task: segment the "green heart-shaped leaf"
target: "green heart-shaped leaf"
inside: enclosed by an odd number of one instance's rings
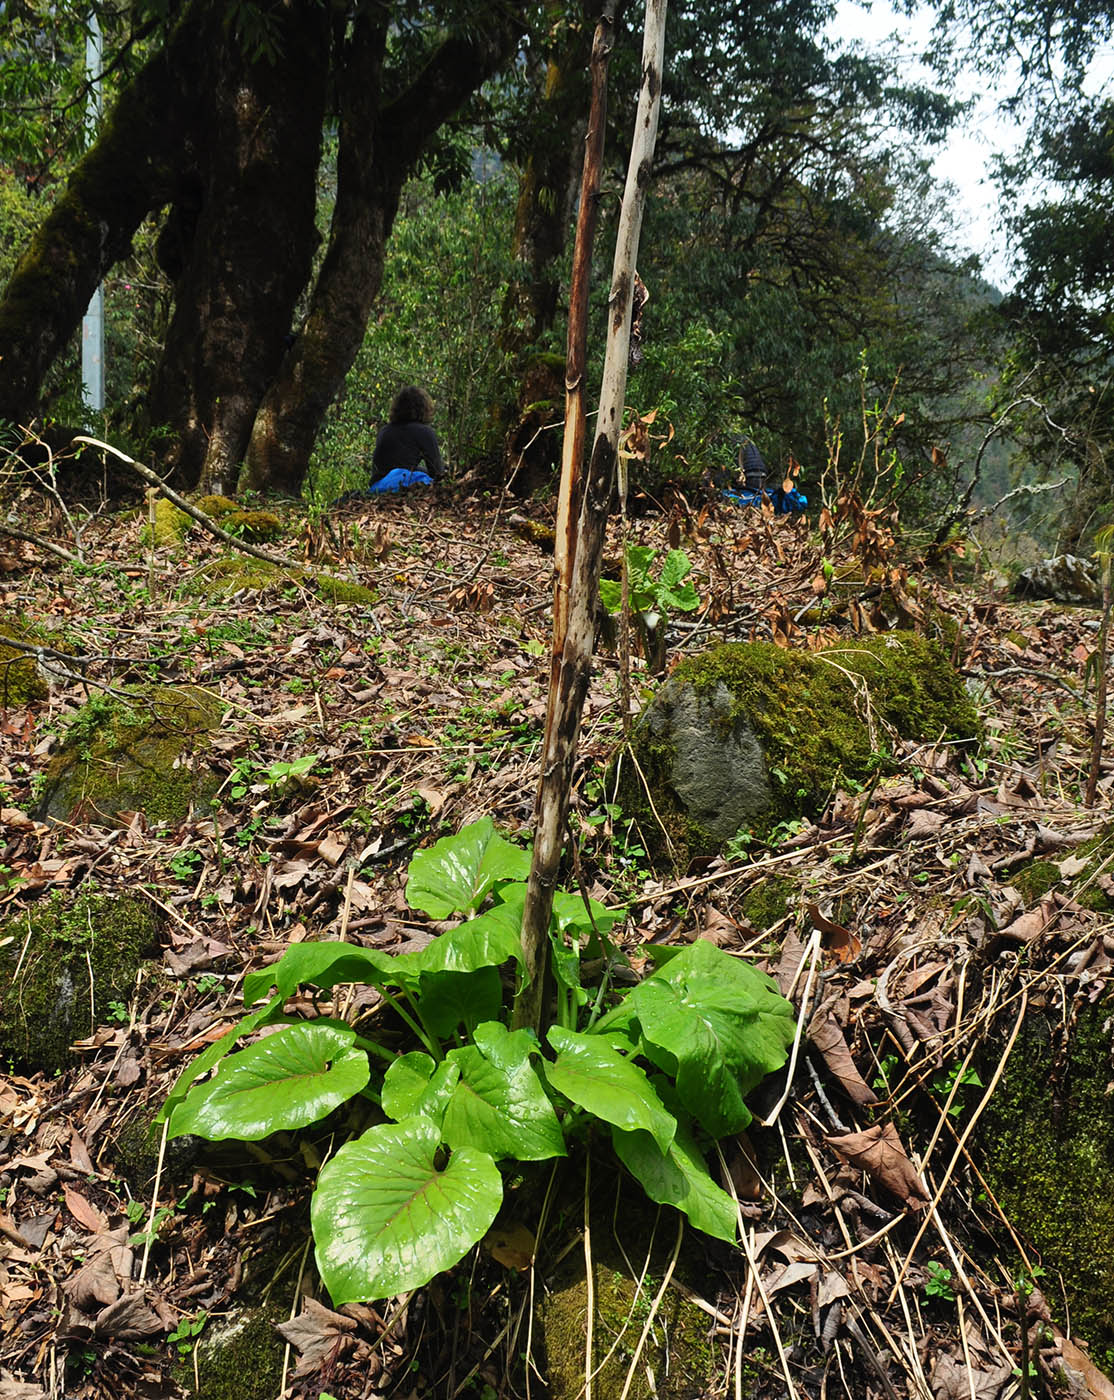
[[[423,1052],[416,1051],[399,1056],[389,1067],[384,1078],[381,1097],[382,1110],[391,1118],[399,1121],[419,1113],[440,1124],[446,1107],[460,1075],[459,1067],[443,1062],[437,1066],[432,1058]]]
[[[567,1098],[605,1122],[629,1131],[642,1129],[648,1132],[664,1151],[673,1137],[677,1122],[664,1106],[643,1070],[626,1058],[600,1037],[571,1031],[559,1026],[551,1026],[547,1038],[558,1054],[555,1062],[542,1064],[550,1085]]]
[[[442,1132],[449,1146],[467,1145],[479,1148],[496,1159],[539,1160],[565,1155],[564,1138],[556,1113],[530,1061],[538,1043],[525,1031],[510,1032],[499,1022],[490,1022],[476,1028],[475,1045],[449,1052],[448,1060],[460,1068],[460,1076],[444,1114]]]
[[[244,1004],[249,1006],[268,994],[273,987],[284,1000],[304,984],[327,988],[347,982],[367,983],[377,986],[401,986],[398,966],[403,961],[378,951],[339,941],[300,942],[291,945],[276,963],[247,975],[243,985]]]
[[[712,1236],[731,1242],[735,1241],[737,1216],[735,1201],[711,1177],[695,1140],[680,1122],[674,1139],[664,1152],[646,1131],[628,1132],[612,1127],[612,1138],[617,1156],[642,1185],[648,1197],[657,1204],[669,1204],[682,1211],[696,1228]]]
[[[794,1008],[778,993],[775,982],[750,964],[734,958],[705,940],[697,940],[629,993],[628,1008],[637,1017],[647,1054],[660,1069],[675,1077],[678,1095],[688,1111],[716,1138],[745,1127],[752,1119],[743,1099],[764,1077],[784,1064],[795,1030]]]
[[[430,848],[416,853],[409,865],[406,897],[411,906],[439,919],[458,913],[473,913],[498,882],[505,880],[526,880],[530,866],[530,853],[513,845],[497,834],[491,818],[485,817],[438,841]]]
[[[442,1137],[438,1126],[426,1118],[417,1115],[397,1124],[378,1125],[344,1147],[322,1168],[310,1207],[318,1268],[335,1305],[379,1299],[424,1285],[439,1272],[455,1264],[492,1224],[502,1200],[502,1179],[491,1157],[473,1148],[459,1148],[442,1169],[437,1162]]]
[[[214,1141],[230,1137],[255,1141],[279,1130],[303,1127],[319,1120],[364,1088],[370,1077],[367,1055],[353,1045],[355,1032],[332,1025],[301,1023],[284,1027],[254,1046],[225,1058],[211,1081],[193,1087],[171,1114],[169,1137],[192,1133]]]

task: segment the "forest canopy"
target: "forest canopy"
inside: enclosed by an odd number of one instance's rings
[[[0,418],[17,430],[81,425],[75,341],[90,293],[103,281],[108,295],[110,400],[103,429],[183,486],[300,493],[308,479],[357,483],[372,426],[401,382],[430,381],[456,466],[500,478],[525,410],[541,405],[543,474],[552,470],[561,381],[539,379],[538,363],[563,352],[567,268],[587,107],[587,59],[596,7],[558,2],[502,8],[451,0],[415,7],[270,1],[103,4],[105,117],[86,150],[85,8],[6,0],[0,93],[9,112],[0,152]],[[1102,101],[1051,108],[1044,69],[1080,82],[1109,22],[1077,11],[985,12],[978,26],[949,6],[940,8],[940,87],[909,86],[880,58],[846,50],[830,37],[831,7],[816,0],[768,0],[751,7],[692,0],[670,7],[662,122],[639,271],[651,295],[643,360],[629,383],[630,411],[667,420],[674,437],[658,466],[683,479],[729,459],[739,436],[758,435],[772,461],[822,464],[862,450],[867,412],[893,402],[886,451],[899,457],[908,507],[939,512],[961,497],[982,439],[1021,381],[1036,404],[1066,404],[1068,427],[1050,442],[1046,416],[1012,410],[1023,476],[1039,479],[1049,455],[1066,460],[1089,494],[1106,489],[1103,413],[1109,292]],[[1021,77],[1034,124],[1026,161],[1054,195],[1015,207],[1013,234],[1023,262],[1016,296],[1003,302],[951,242],[945,196],[930,180],[929,155],[959,114],[946,74],[961,37],[988,66],[1008,29],[1030,46]],[[621,168],[639,60],[621,4],[611,71],[607,170]],[[619,176],[610,174],[602,196],[601,270]],[[1004,449],[995,444],[985,489],[1007,486]],[[1091,383],[1067,405],[1079,367]],[[1096,523],[1088,507],[1075,533]]]

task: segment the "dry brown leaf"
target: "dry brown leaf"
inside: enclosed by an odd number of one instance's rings
[[[1058,912],[1052,901],[1046,898],[1042,900],[1039,906],[1021,915],[1000,931],[999,936],[1016,942],[1027,943],[1041,936],[1050,926]]]
[[[536,1246],[536,1237],[524,1224],[516,1223],[506,1227],[492,1228],[485,1237],[484,1241],[492,1257],[506,1268],[517,1271],[525,1270],[531,1264]]]
[[[299,1353],[300,1359],[296,1374],[301,1376],[315,1370],[333,1351],[341,1339],[355,1332],[358,1326],[354,1320],[332,1311],[311,1297],[306,1297],[302,1312],[292,1319],[276,1326],[276,1331]]]
[[[904,834],[909,841],[928,839],[939,834],[949,818],[942,813],[921,808],[913,811],[909,815]]]
[[[904,1149],[892,1123],[883,1123],[861,1132],[826,1137],[826,1141],[845,1161],[867,1172],[869,1176],[904,1201],[913,1209],[919,1209],[928,1203],[929,1197]]]
[[[98,1314],[94,1323],[94,1335],[101,1337],[112,1337],[119,1341],[140,1340],[163,1330],[163,1324],[157,1315],[147,1304],[141,1290],[116,1300]]]
[[[808,1029],[809,1039],[823,1057],[828,1068],[854,1103],[863,1106],[879,1103],[877,1096],[862,1077],[854,1063],[842,1029],[827,1007],[821,1006],[811,1019]]]
[[[1071,1339],[1061,1336],[1057,1339],[1060,1352],[1066,1366],[1081,1376],[1085,1387],[1081,1400],[1114,1400],[1114,1384]]]
[[[95,1207],[75,1188],[67,1183],[64,1188],[64,1194],[67,1207],[76,1220],[86,1229],[95,1234],[104,1234],[108,1227],[106,1217]]]
[[[998,1400],[1012,1378],[1012,1368],[1008,1366],[996,1367],[990,1370],[970,1368],[961,1360],[945,1354],[938,1357],[932,1374],[931,1385],[934,1400]]]
[[[783,996],[789,996],[801,965],[805,950],[805,944],[799,939],[794,931],[790,930],[783,940],[780,958],[776,973],[776,978],[779,989]]]
[[[743,1200],[755,1201],[761,1198],[762,1190],[762,1181],[757,1169],[754,1149],[746,1132],[739,1132],[724,1149],[728,1175],[738,1197]]]
[[[826,951],[830,952],[838,962],[846,962],[858,955],[862,946],[861,939],[846,927],[824,917],[816,904],[808,904],[807,909],[808,917],[813,925],[824,937],[823,945]]]

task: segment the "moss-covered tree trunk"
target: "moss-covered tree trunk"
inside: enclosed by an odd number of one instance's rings
[[[380,82],[387,18],[371,6],[357,18],[343,70],[337,197],[327,253],[316,281],[304,327],[258,409],[245,464],[245,483],[260,490],[296,491],[301,485],[317,433],[361,345],[370,310],[381,283],[385,244],[396,214],[401,188],[434,133],[507,58],[523,26],[512,14],[501,12],[445,39],[419,74],[390,102],[383,104]]]
[[[178,247],[161,246],[176,276],[175,308],[149,402],[150,427],[167,430],[162,462],[180,487],[234,488],[259,404],[284,355],[296,302],[310,275],[315,238],[316,177],[328,71],[328,13],[316,0],[284,5],[275,2],[269,8],[275,22],[275,52],[252,60],[222,25],[210,63],[210,95],[200,133],[201,162],[190,183],[192,198],[175,208]]]
[[[204,91],[203,68],[207,58],[204,15],[195,5],[186,9],[164,48],[158,51],[122,90],[99,137],[74,170],[63,193],[18,264],[0,302],[0,418],[29,426],[36,416],[41,386],[46,372],[77,331],[92,294],[107,271],[130,251],[132,238],[147,214],[177,198],[183,159],[193,150],[199,95]]]

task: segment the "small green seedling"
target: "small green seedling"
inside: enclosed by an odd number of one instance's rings
[[[937,1261],[928,1261],[925,1268],[926,1278],[924,1289],[926,1297],[950,1302],[955,1300],[952,1271]]]

